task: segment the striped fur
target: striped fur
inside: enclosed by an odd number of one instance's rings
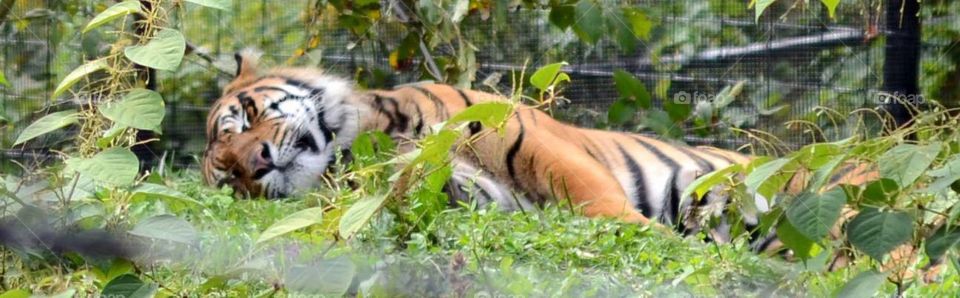
[[[699,201],[681,197],[682,191],[699,176],[732,164],[749,162],[750,158],[735,152],[709,147],[689,147],[641,135],[581,128],[560,122],[534,108],[519,104],[505,126],[505,134],[487,133],[492,129],[472,122],[464,133],[473,140],[467,150],[456,151],[453,164],[454,174],[447,188],[452,197],[496,203],[509,209],[528,208],[556,198],[568,199],[589,217],[610,217],[638,223],[661,222],[687,233],[701,231],[697,219],[706,215],[721,216],[729,199],[716,190]],[[414,149],[414,141],[430,133],[430,128],[475,103],[504,100],[496,95],[437,84],[408,85],[391,90],[357,91],[345,80],[311,69],[279,69],[259,76],[252,61],[241,56],[238,78],[228,86],[211,111],[208,126],[208,145],[203,161],[204,180],[213,185],[231,184],[241,194],[252,196],[281,197],[316,186],[337,152],[346,149],[358,132],[382,131],[397,141],[400,153]],[[710,231],[715,241],[729,240],[722,224],[718,230]],[[757,215],[748,215],[743,219],[749,227],[757,224]],[[767,209],[766,199],[754,196],[761,212]]]

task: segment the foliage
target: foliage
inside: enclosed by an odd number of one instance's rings
[[[687,193],[723,185],[732,197],[748,197],[759,193],[772,203],[774,210],[769,214],[785,214],[781,216],[767,217],[765,226],[779,225],[777,232],[788,247],[798,252],[797,256],[821,266],[832,258],[820,258],[849,250],[855,255],[866,255],[877,262],[870,262],[872,269],[891,275],[890,280],[899,284],[907,283],[913,271],[943,258],[946,252],[954,259],[957,249],[951,230],[958,222],[957,188],[955,183],[960,175],[952,163],[957,153],[958,125],[960,121],[951,110],[941,109],[918,115],[913,125],[868,139],[853,138],[837,142],[807,145],[783,157],[758,159],[750,166],[723,171],[728,178],[743,174],[746,179],[700,179],[690,186]],[[834,184],[858,165],[878,171],[879,179],[862,185]],[[901,245],[912,251],[921,251],[927,246],[926,256],[918,260],[897,260],[890,254]],[[784,193],[784,183],[790,179],[799,180],[804,190],[795,195]],[[839,222],[843,227],[837,240],[827,233]],[[854,279],[850,283],[862,283],[867,277]],[[943,185],[935,188],[927,187],[933,183]],[[735,210],[751,210],[739,205]],[[761,228],[760,233],[770,232]]]

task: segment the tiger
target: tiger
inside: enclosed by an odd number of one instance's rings
[[[205,183],[215,186],[230,185],[239,196],[279,198],[320,186],[323,176],[339,154],[346,152],[358,134],[367,131],[381,131],[399,143],[400,153],[414,149],[413,141],[430,133],[430,128],[476,103],[508,100],[499,95],[434,83],[412,84],[389,90],[358,91],[350,81],[313,68],[279,68],[260,75],[255,54],[245,52],[236,55],[238,67],[235,79],[223,88],[222,97],[214,102],[207,120],[207,146],[204,152],[202,170]],[[464,139],[473,136],[469,150],[455,151],[452,160],[452,185],[474,184],[479,193],[454,195],[461,198],[472,195],[510,209],[541,205],[555,198],[564,198],[581,208],[584,216],[616,218],[631,223],[676,225],[681,230],[695,230],[691,222],[677,221],[692,210],[693,200],[680,198],[684,188],[701,175],[736,164],[748,163],[752,158],[737,152],[704,146],[690,147],[638,134],[581,128],[561,122],[535,107],[518,104],[500,134],[483,132],[494,128],[471,122]],[[722,206],[727,202],[724,196],[707,194],[697,206]],[[766,210],[768,201],[757,195],[756,202],[761,211]],[[749,224],[755,224],[756,218],[748,218]],[[463,187],[448,187],[454,191]]]
[[[515,103],[515,108],[499,133],[485,133],[498,128],[483,126],[480,122],[469,123],[460,142],[470,138],[469,150],[452,150],[451,166],[453,173],[445,189],[454,200],[472,200],[482,204],[494,203],[506,210],[530,208],[563,199],[578,207],[584,216],[610,218],[677,231],[687,235],[704,231],[710,241],[731,242],[731,226],[724,217],[730,198],[716,188],[699,198],[682,197],[686,187],[703,175],[737,164],[747,165],[755,158],[738,152],[707,146],[688,146],[640,134],[583,128],[561,122],[535,107]],[[207,121],[207,145],[202,158],[202,173],[206,184],[219,187],[229,184],[238,196],[281,198],[322,186],[323,177],[340,156],[348,156],[351,143],[361,132],[378,131],[397,141],[400,154],[416,149],[414,141],[431,133],[431,128],[474,104],[509,100],[499,95],[434,83],[406,84],[387,90],[359,90],[348,80],[315,68],[277,68],[261,74],[258,68],[258,55],[247,50],[235,55],[238,67],[235,79],[226,85],[211,109]],[[756,213],[742,212],[742,221],[751,234],[751,248],[756,251],[785,251],[774,230],[756,236],[760,215],[770,210],[768,199],[756,193],[753,198]],[[877,169],[868,165],[854,165],[841,168],[830,178],[830,188],[842,183],[863,184],[878,178]],[[699,219],[710,217],[721,218],[722,224],[706,229]],[[799,192],[801,179],[793,179],[786,187],[788,191]]]

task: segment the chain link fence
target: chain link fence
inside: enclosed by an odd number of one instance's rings
[[[510,91],[513,72],[525,69],[528,73],[545,64],[566,60],[571,80],[562,93],[570,102],[558,108],[560,117],[583,125],[610,128],[605,121],[607,107],[619,97],[611,75],[617,70],[625,70],[641,80],[653,96],[654,110],[668,101],[695,103],[712,97],[728,87],[743,82],[743,89],[724,113],[731,127],[768,131],[793,146],[817,140],[805,132],[784,127],[785,120],[802,119],[820,123],[818,107],[826,107],[844,114],[859,108],[877,108],[876,94],[883,84],[884,26],[883,8],[844,2],[832,20],[820,2],[778,1],[757,19],[745,0],[715,0],[657,1],[630,1],[647,14],[654,26],[649,38],[628,49],[602,38],[596,45],[582,42],[570,29],[562,30],[550,24],[546,11],[511,6],[504,20],[485,19],[483,13],[472,13],[461,25],[463,36],[477,48],[478,73],[474,88],[487,89],[481,82],[492,82],[501,91]],[[181,167],[197,167],[196,159],[204,145],[204,123],[208,107],[232,75],[233,53],[248,46],[262,49],[266,65],[284,65],[308,38],[304,12],[316,1],[236,1],[231,10],[224,11],[188,6],[172,20],[201,55],[188,55],[177,72],[159,72],[158,90],[167,102],[167,114],[161,139],[140,156],[154,159],[165,155]],[[113,2],[17,1],[1,29],[2,70],[10,82],[0,93],[2,169],[15,169],[13,162],[32,162],[51,158],[50,149],[69,144],[69,132],[47,136],[24,146],[10,147],[17,134],[33,120],[71,104],[68,99],[50,99],[50,93],[64,75],[111,41],[110,32],[78,33],[87,20]],[[425,74],[416,68],[398,70],[387,58],[403,37],[403,24],[387,23],[375,26],[369,38],[359,39],[331,20],[318,25],[319,46],[293,62],[302,65],[316,65],[336,74],[368,81],[367,86],[384,87],[420,80]],[[942,56],[956,44],[956,40],[924,41],[921,46],[925,63],[954,63]],[[733,147],[746,142],[742,135],[696,135],[690,127],[685,129],[688,142]],[[849,133],[844,126],[825,127],[828,138]],[[644,130],[641,119],[613,129]]]

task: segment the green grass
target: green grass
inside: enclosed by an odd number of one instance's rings
[[[128,204],[122,219],[116,219],[121,230],[149,216],[171,213],[190,222],[201,235],[199,245],[189,247],[168,243],[152,243],[146,254],[134,260],[135,266],[126,261],[92,260],[57,263],[5,252],[3,287],[10,289],[23,288],[35,294],[54,294],[73,289],[78,293],[95,294],[109,281],[122,273],[131,273],[146,282],[159,284],[159,296],[286,296],[300,288],[318,285],[311,270],[349,261],[355,268],[353,278],[340,281],[350,295],[377,296],[458,296],[463,295],[580,296],[831,296],[860,269],[825,273],[773,257],[754,254],[741,242],[719,245],[610,220],[590,219],[575,215],[565,205],[511,213],[466,205],[441,211],[428,223],[412,230],[388,207],[357,235],[347,241],[334,236],[340,209],[332,208],[321,223],[257,244],[259,234],[278,220],[299,210],[329,204],[329,197],[349,197],[349,189],[336,194],[325,190],[301,198],[281,201],[235,200],[225,192],[201,186],[197,172],[187,171],[168,178],[166,183],[198,201],[200,205],[171,204],[164,200],[145,200]],[[956,295],[959,281],[952,266],[941,284],[908,287],[907,295]],[[890,294],[896,290],[890,283],[882,289]]]

